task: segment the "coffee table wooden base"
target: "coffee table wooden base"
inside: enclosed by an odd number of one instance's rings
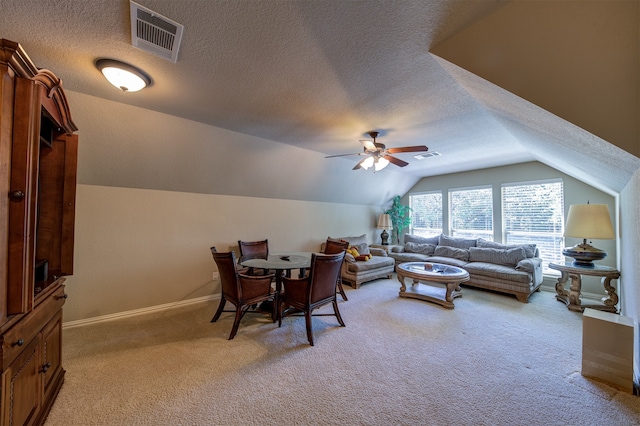
[[[438,304],[448,309],[454,309],[454,305],[453,300],[462,295],[460,284],[469,280],[469,274],[463,269],[446,265],[432,264],[433,269],[425,270],[425,262],[411,262],[398,265],[397,270],[397,277],[401,285],[399,293],[399,297],[418,299]],[[408,288],[405,282],[406,278],[412,278],[412,285]]]
[[[430,302],[436,303],[448,309],[454,309],[453,299],[462,296],[461,289],[457,283],[447,283],[440,287],[433,284],[439,284],[434,282],[428,284],[419,282],[418,280],[414,279],[412,284],[408,289],[399,275],[399,279],[402,284],[399,294],[400,297],[418,299]]]

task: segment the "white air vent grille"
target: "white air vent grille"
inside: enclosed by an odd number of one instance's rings
[[[172,61],[177,63],[178,52],[181,41],[183,30],[183,26],[136,3],[131,0],[130,5],[131,23],[132,45],[140,49]]]
[[[424,154],[419,154],[414,156],[415,159],[422,160],[431,157],[435,156],[439,156],[441,155],[439,152],[435,151],[431,151]]]

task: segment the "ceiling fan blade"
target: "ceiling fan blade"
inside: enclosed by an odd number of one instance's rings
[[[370,151],[376,151],[377,149],[376,145],[371,141],[369,140],[360,140],[360,141],[364,146],[365,150]]]
[[[344,154],[334,155],[326,156],[325,158],[343,157],[344,156],[362,155],[364,154],[362,153],[352,153],[348,154]]]
[[[386,150],[387,152],[391,154],[407,152],[424,152],[428,151],[428,147],[423,145],[419,146],[413,146],[394,148],[390,148]]]
[[[400,167],[404,167],[408,165],[409,163],[395,157],[388,155],[386,155],[382,157],[384,158],[395,165]]]

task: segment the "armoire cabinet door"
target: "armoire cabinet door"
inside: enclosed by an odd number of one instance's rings
[[[40,409],[42,396],[41,379],[41,373],[40,334],[28,344],[28,345],[14,361],[2,372],[2,426],[33,424]]]
[[[7,315],[29,312],[33,305],[34,260],[38,176],[38,153],[39,127],[41,110],[40,103],[40,92],[32,80],[15,77],[15,89],[13,123],[13,131],[9,193],[9,212],[7,298]]]
[[[61,134],[53,139],[51,146],[41,145],[40,149],[38,217],[36,248],[36,261],[47,260],[48,264],[49,276],[64,276],[73,274],[74,231],[75,213],[77,156],[78,136],[74,135]]]
[[[42,353],[43,359],[41,368],[44,390],[44,399],[48,400],[59,379],[59,375],[63,373],[61,361],[62,343],[61,339],[62,333],[62,312],[60,309],[56,315],[42,331],[43,344]]]

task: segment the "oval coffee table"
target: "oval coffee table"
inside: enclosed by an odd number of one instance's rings
[[[453,299],[462,295],[461,292],[460,283],[470,280],[468,272],[461,268],[453,266],[436,263],[424,262],[406,262],[398,265],[396,269],[398,279],[401,284],[399,295],[401,297],[419,299],[439,304],[444,307],[450,309],[454,309]],[[411,287],[407,288],[405,281],[406,278],[414,279]],[[437,285],[433,284],[442,284],[444,287]]]

